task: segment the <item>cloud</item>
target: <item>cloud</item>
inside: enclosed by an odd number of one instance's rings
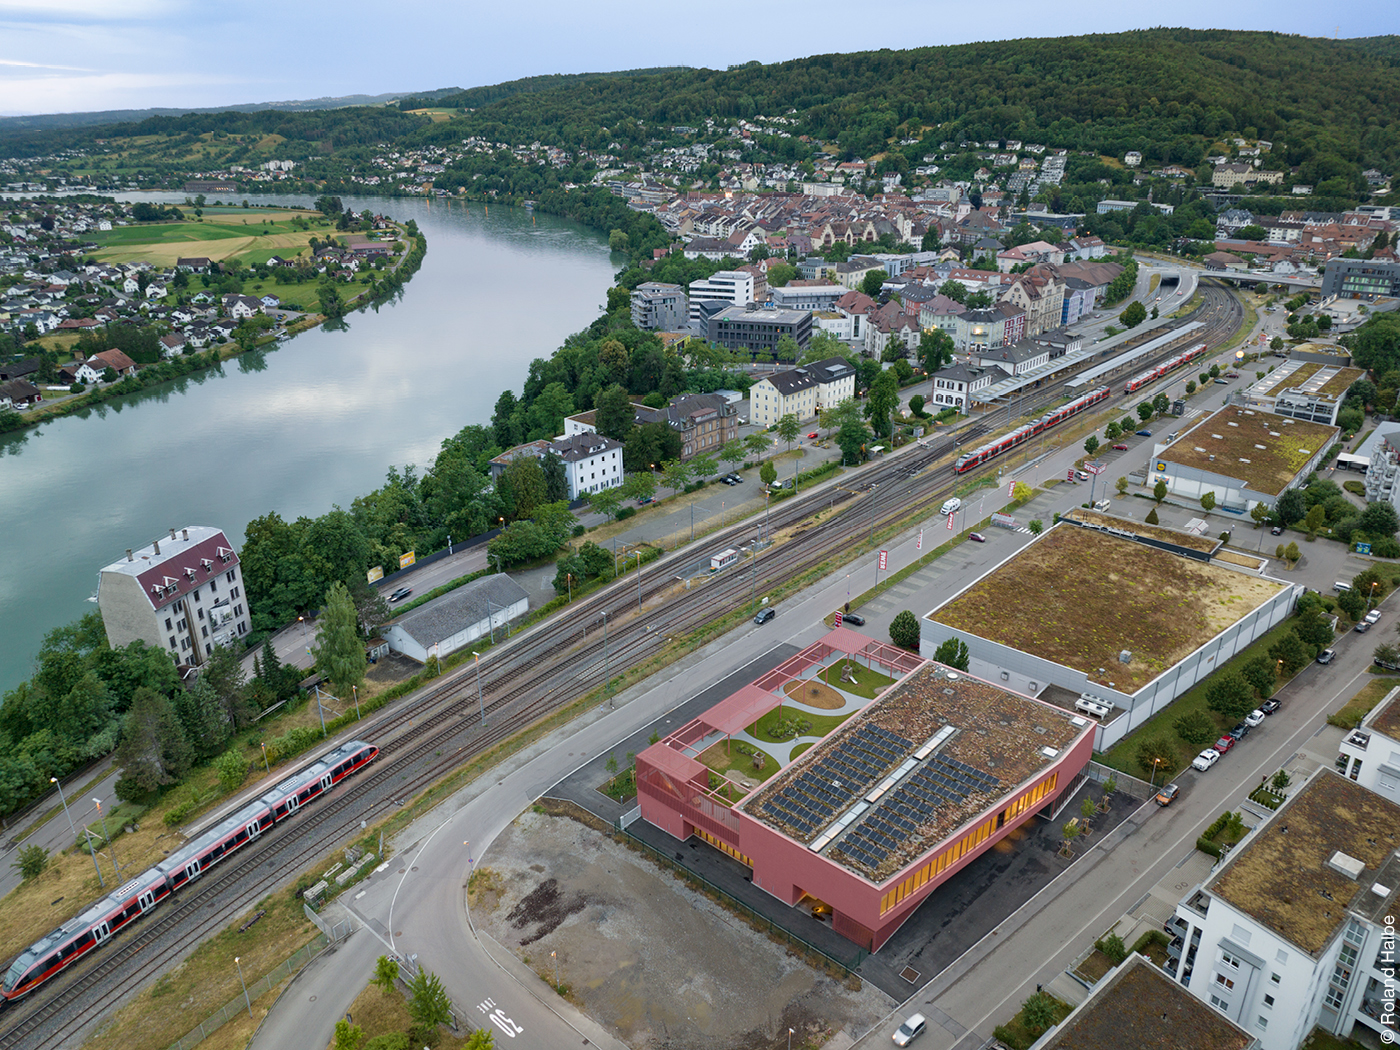
[[[199,100],[211,97],[210,90],[219,86],[238,83],[237,78],[191,73],[154,74],[125,72],[101,72],[78,75],[5,76],[0,69],[0,89],[3,93],[3,113],[12,114],[88,111],[96,108],[107,109],[140,108],[161,104],[192,107],[207,104]]]
[[[177,0],[122,0],[115,2],[108,0],[0,0],[0,15],[42,21],[128,22],[176,16],[185,5]]]
[[[81,67],[45,64],[0,58],[0,67],[16,67],[30,69],[44,69],[88,73],[96,73],[98,70]]]

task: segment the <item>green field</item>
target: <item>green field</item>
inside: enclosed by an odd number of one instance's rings
[[[220,261],[234,258],[253,265],[275,255],[294,257],[307,251],[312,236],[326,237],[331,231],[329,224],[319,213],[277,209],[246,209],[231,207],[207,209],[202,220],[145,223],[93,233],[90,238],[99,246],[95,257],[108,262],[147,262],[159,267],[172,266],[179,257],[201,256]],[[298,219],[311,223],[308,229],[298,229]]]

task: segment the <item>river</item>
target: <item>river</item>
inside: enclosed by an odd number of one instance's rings
[[[520,389],[533,357],[548,357],[566,337],[595,319],[621,258],[609,254],[604,235],[567,221],[518,209],[424,199],[345,197],[346,206],[416,220],[429,241],[422,267],[391,303],[345,316],[341,330],[316,329],[294,337],[274,351],[246,354],[214,370],[113,401],[0,439],[0,691],[28,677],[43,634],[90,611],[99,569],[174,527],[195,523],[222,527],[238,545],[247,521],[275,510],[287,519],[318,515],[380,485],[389,465],[430,465],[443,441],[468,423],[487,423],[502,389]],[[183,202],[183,194],[137,193],[119,199]],[[306,204],[310,198],[258,196],[256,203]]]

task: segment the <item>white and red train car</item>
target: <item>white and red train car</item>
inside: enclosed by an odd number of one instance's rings
[[[954,464],[955,473],[964,473],[1038,435],[1048,429],[1108,398],[1111,394],[1111,389],[1105,386],[1096,389],[1048,412],[1040,418],[963,455]]]
[[[118,931],[144,916],[166,898],[193,882],[202,872],[255,839],[375,759],[380,751],[376,745],[357,740],[334,749],[168,856],[164,861],[132,880],[30,946],[12,961],[0,983],[0,994],[6,1002],[19,999],[99,947]]]
[[[1206,343],[1200,343],[1181,353],[1174,356],[1129,380],[1124,387],[1124,393],[1132,393],[1181,366],[1204,355],[1208,349]]]

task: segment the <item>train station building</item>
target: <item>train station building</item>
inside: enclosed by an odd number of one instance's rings
[[[950,637],[967,645],[970,672],[1006,688],[1097,717],[1095,747],[1101,750],[1116,742],[1289,615],[1303,587],[1263,576],[1265,561],[1224,550],[1219,540],[1090,511],[1076,511],[924,616],[921,621],[921,653],[929,658]]]
[[[840,628],[636,756],[636,780],[641,817],[681,841],[695,835],[750,868],[752,884],[789,905],[830,917],[834,931],[868,950],[878,950],[937,888],[1021,826],[1065,798],[1091,756],[1094,721]]]

